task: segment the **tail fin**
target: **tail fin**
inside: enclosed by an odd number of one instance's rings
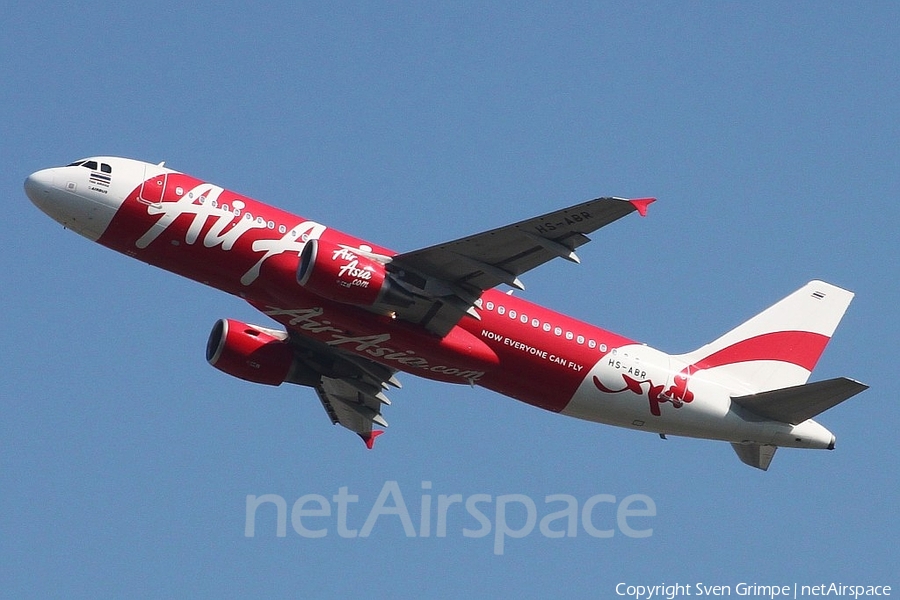
[[[768,445],[763,445],[754,443],[750,444],[741,444],[733,443],[732,445],[740,460],[747,465],[766,471],[771,463],[777,448],[776,446]]]
[[[691,372],[708,369],[727,375],[745,386],[746,393],[751,394],[805,384],[854,296],[851,292],[821,281],[813,281],[713,342],[697,350],[677,357],[690,365]]]

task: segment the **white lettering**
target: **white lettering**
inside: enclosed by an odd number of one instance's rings
[[[362,528],[359,533],[359,537],[368,537],[370,534],[379,516],[384,515],[397,515],[400,519],[407,537],[416,537],[416,533],[397,481],[386,481],[383,486],[381,491]],[[393,506],[384,506],[389,496],[393,501]]]
[[[338,494],[333,496],[332,499],[337,505],[337,530],[340,537],[345,538],[352,538],[357,537],[357,530],[350,530],[347,526],[347,516],[348,504],[358,502],[359,496],[354,494],[352,495],[348,494],[348,487],[340,487]]]
[[[302,517],[327,517],[331,516],[331,507],[327,499],[323,496],[316,494],[308,494],[300,497],[294,504],[291,513],[291,520],[292,526],[297,533],[303,537],[312,538],[319,538],[327,536],[327,529],[325,528],[314,530],[307,529],[302,523]],[[305,509],[304,505],[311,502],[315,502],[319,504],[319,509]]]
[[[466,500],[465,505],[467,512],[475,518],[482,527],[477,530],[463,529],[463,536],[473,538],[483,537],[489,534],[492,528],[490,520],[476,507],[476,504],[484,502],[491,502],[492,498],[489,494],[475,494],[470,496]]]
[[[331,326],[331,321],[319,318],[325,313],[321,307],[302,309],[283,309],[268,307],[264,313],[273,317],[291,317],[287,319],[277,319],[291,326],[316,334],[330,334],[330,339],[323,341],[330,346],[340,346],[348,343],[353,351],[366,354],[384,361],[391,361],[406,366],[444,375],[455,376],[474,385],[486,372],[478,370],[466,370],[444,365],[431,365],[429,361],[412,350],[399,351],[384,345],[391,340],[391,335],[386,333],[363,336],[349,336],[342,329]]]
[[[598,494],[588,499],[582,507],[582,525],[585,530],[590,536],[600,538],[609,538],[614,536],[614,529],[600,530],[595,527],[593,523],[591,514],[594,507],[600,502],[609,503],[615,503],[615,497],[609,494]]]
[[[201,183],[175,201],[153,203],[147,206],[148,215],[160,217],[135,243],[137,248],[145,249],[171,226],[181,215],[194,215],[185,235],[185,243],[189,245],[195,244],[210,218],[215,219],[202,240],[205,248],[221,247],[225,251],[232,250],[236,242],[252,229],[270,229],[267,222],[260,218],[254,219],[240,216],[240,210],[245,204],[238,200],[233,201],[234,212],[229,211],[226,204],[219,205],[218,199],[225,189],[208,183]],[[252,251],[265,253],[241,278],[241,284],[250,285],[258,278],[262,264],[271,257],[287,252],[296,252],[299,256],[307,240],[319,238],[326,227],[310,220],[299,224],[277,239],[261,239],[254,241],[251,247]]]
[[[525,538],[533,533],[539,523],[539,531],[546,538],[576,538],[580,515],[583,529],[591,537],[613,538],[616,528],[627,537],[650,537],[654,529],[635,530],[626,520],[631,517],[656,517],[656,505],[648,496],[641,494],[628,495],[618,505],[614,520],[612,507],[601,516],[595,508],[601,503],[616,505],[616,498],[609,494],[597,494],[587,499],[579,512],[579,500],[568,494],[552,494],[544,497],[543,509],[527,494],[492,495],[480,493],[464,498],[462,494],[438,494],[435,508],[432,481],[421,481],[421,498],[411,506],[419,509],[417,530],[398,482],[391,480],[384,483],[360,530],[349,528],[349,512],[361,496],[349,493],[348,486],[341,487],[331,498],[320,494],[304,494],[294,502],[290,512],[292,529],[302,538],[325,538],[334,528],[341,538],[370,538],[381,516],[397,516],[406,537],[446,538],[448,529],[448,513],[453,505],[460,503],[479,525],[476,530],[457,525],[456,531],[468,538],[481,538],[493,533],[493,553],[503,555],[508,540]],[[245,537],[255,537],[259,507],[268,504],[275,506],[275,511],[266,507],[262,512],[267,523],[275,522],[274,533],[277,537],[286,537],[288,504],[280,495],[268,494],[262,496],[246,495]],[[731,595],[735,590],[739,596],[764,595],[771,597],[789,594],[789,587],[741,583],[734,587],[726,585],[708,585],[698,582],[692,585],[676,584],[687,595],[712,596]],[[616,594],[650,598],[663,595],[670,597],[669,586],[632,586],[621,582],[616,588]],[[848,586],[834,584],[804,587],[805,595],[847,595]],[[392,519],[381,519],[384,527],[398,526]],[[889,596],[891,587],[879,586],[877,591]],[[598,529],[599,522],[610,525],[609,529]],[[565,504],[561,511],[545,512],[559,507],[559,503]],[[565,526],[551,526],[562,520]]]
[[[358,260],[354,259],[341,267],[338,274],[339,277],[343,277],[348,274],[351,277],[366,280],[370,280],[372,276],[371,267],[363,268],[358,268]]]
[[[540,523],[540,531],[546,537],[550,538],[575,537],[577,525],[578,517],[577,501],[575,497],[567,494],[556,494],[546,496],[545,501],[546,503],[562,501],[568,503],[566,508],[549,514],[543,517]],[[550,528],[550,523],[563,518],[568,519],[567,527],[566,531],[558,531]]]
[[[247,271],[241,279],[241,284],[248,285],[258,278],[262,264],[268,259],[285,252],[296,252],[299,257],[308,239],[318,239],[326,228],[322,225],[310,221],[301,224],[286,233],[279,239],[261,239],[252,243],[252,251],[265,253],[256,264]]]
[[[620,530],[625,536],[633,538],[641,538],[650,537],[653,532],[652,528],[636,530],[629,526],[627,519],[630,517],[654,517],[657,515],[655,502],[649,496],[642,494],[634,494],[628,496],[622,500],[617,509],[617,523]],[[640,502],[644,504],[644,509],[631,509],[631,505],[636,502]]]
[[[246,496],[245,521],[245,537],[255,537],[255,530],[256,512],[259,506],[264,503],[271,503],[276,506],[277,512],[276,537],[286,537],[286,503],[283,497],[273,494],[266,494],[261,496],[249,495]]]
[[[537,517],[537,511],[534,501],[526,495],[520,494],[497,495],[496,504],[494,548],[494,554],[502,555],[504,551],[504,537],[522,538],[531,533],[534,528]],[[524,506],[526,511],[525,523],[518,529],[512,529],[507,526],[506,513],[506,504],[516,502]]]
[[[339,259],[349,261],[357,259],[357,255],[352,252],[349,248],[343,246],[332,251],[332,260],[335,261]]]

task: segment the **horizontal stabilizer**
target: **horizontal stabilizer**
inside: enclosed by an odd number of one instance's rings
[[[838,378],[732,398],[733,402],[762,417],[796,425],[810,419],[865,390],[869,386],[847,378]]]
[[[740,460],[747,465],[766,471],[772,460],[778,446],[755,444],[743,444],[733,443],[732,445]]]

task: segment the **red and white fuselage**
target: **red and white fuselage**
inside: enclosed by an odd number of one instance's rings
[[[813,282],[731,334],[696,352],[680,356],[665,353],[495,289],[485,290],[473,307],[448,333],[439,336],[378,307],[386,293],[406,294],[401,288],[388,292],[382,266],[398,253],[163,166],[118,157],[95,157],[68,166],[38,171],[26,179],[26,193],[39,208],[68,228],[106,247],[243,298],[294,334],[396,370],[444,382],[476,384],[544,409],[596,422],[659,433],[723,440],[739,445],[834,448],[834,435],[810,418],[794,423],[764,417],[734,400],[804,384],[853,295],[827,283]],[[298,274],[304,249],[309,247],[317,272]],[[809,311],[812,301],[823,310]]]

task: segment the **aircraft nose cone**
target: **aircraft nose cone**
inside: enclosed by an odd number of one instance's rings
[[[28,176],[24,183],[25,192],[34,205],[47,215],[65,227],[95,241],[104,233],[123,201],[121,196],[107,189],[101,190],[92,189],[89,183],[87,170],[76,167],[56,167],[37,171]]]
[[[54,177],[52,169],[44,169],[31,174],[25,179],[24,186],[26,194],[33,203],[43,210],[50,198],[51,191],[54,186]]]

